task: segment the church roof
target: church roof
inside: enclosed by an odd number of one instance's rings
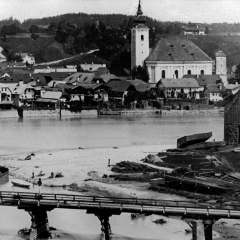
[[[155,45],[152,49],[146,61],[198,61],[212,61],[212,59],[197,46],[192,42],[188,40],[176,38],[168,38],[164,39],[160,39]]]

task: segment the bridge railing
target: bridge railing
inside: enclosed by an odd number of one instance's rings
[[[100,204],[98,203],[113,204],[138,205],[142,206],[142,205],[151,207],[152,206],[176,207],[181,208],[189,207],[194,208],[212,208],[225,209],[240,210],[240,202],[217,203],[209,203],[207,202],[203,203],[196,201],[185,201],[163,200],[146,199],[134,198],[119,198],[111,197],[89,196],[61,194],[42,193],[40,197],[37,193],[23,192],[16,192],[0,191],[0,201],[8,201],[17,202],[18,200],[22,201],[22,200],[31,202],[36,202],[40,200],[42,204],[45,202],[50,204],[55,205],[59,203],[77,204],[81,201],[81,204],[86,203],[93,203],[93,205]]]

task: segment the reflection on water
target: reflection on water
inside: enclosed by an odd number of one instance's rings
[[[137,117],[119,116],[102,116],[87,118],[73,118],[51,119],[47,118],[37,119],[24,119],[20,121],[17,119],[11,119],[1,120],[0,129],[1,135],[5,137],[0,137],[0,154],[3,155],[11,153],[24,152],[31,152],[44,150],[62,149],[84,147],[82,148],[118,147],[140,145],[167,145],[176,146],[176,139],[185,135],[196,133],[213,131],[213,139],[219,140],[223,139],[223,115],[169,116],[157,116],[141,116]],[[184,230],[190,228],[187,224],[181,221],[173,219],[164,219],[168,222],[163,225],[153,223],[154,220],[164,217],[154,215],[133,220],[130,218],[130,214],[125,213],[118,216],[111,216],[110,221],[111,227],[114,234],[112,239],[164,239],[168,240],[173,239],[191,239],[191,235],[186,235]],[[57,228],[57,232],[61,237],[61,239],[88,239],[90,240],[101,239],[100,230],[100,222],[96,216],[87,214],[82,210],[73,210],[55,209],[48,213],[50,225]],[[23,239],[16,234],[18,230],[25,227],[29,227],[31,223],[29,214],[25,211],[14,208],[0,206],[0,213],[5,217],[0,218],[0,235],[2,239],[20,240]],[[38,187],[33,185],[31,186],[30,190],[15,188],[10,182],[0,186],[0,190],[21,191],[25,191],[38,192]],[[65,190],[61,188],[46,188],[42,187],[42,192],[59,193],[64,193]]]

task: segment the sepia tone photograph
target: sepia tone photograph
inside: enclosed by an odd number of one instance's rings
[[[39,239],[88,240],[214,240],[240,239],[240,91],[240,1],[235,0],[70,0],[0,0],[0,214],[0,240],[35,240]]]

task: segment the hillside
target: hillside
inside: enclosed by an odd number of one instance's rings
[[[40,19],[29,19],[21,23],[14,19],[10,19],[7,21],[0,21],[0,28],[4,24],[16,24],[22,29],[28,30],[32,25],[41,26],[41,31],[46,31],[44,35],[40,35],[39,39],[33,40],[30,33],[19,34],[15,36],[8,36],[4,42],[0,40],[0,46],[4,48],[8,46],[15,52],[26,52],[35,54],[37,63],[57,60],[80,54],[96,48],[100,49],[98,56],[110,62],[115,66],[120,65],[125,68],[130,69],[130,30],[132,26],[132,16],[117,14],[89,14],[80,13],[76,14],[68,14]],[[227,64],[229,69],[234,65],[240,64],[240,35],[236,35],[240,30],[240,24],[217,23],[211,24],[200,24],[207,28],[210,34],[203,36],[185,36],[181,35],[182,26],[188,24],[181,22],[163,22],[147,17],[147,24],[150,29],[150,48],[158,39],[173,36],[177,36],[181,38],[187,38],[191,40],[205,52],[214,59],[216,51],[222,50],[227,56]],[[55,22],[54,28],[50,30],[48,26]],[[55,35],[46,35],[46,32],[54,34]],[[69,63],[76,64],[73,60]],[[193,26],[194,23],[187,23]]]
[[[42,62],[47,62],[69,57],[69,55],[64,52],[62,44],[56,42],[54,36],[48,37],[39,37],[38,39],[34,40],[30,37],[20,37],[8,36],[6,41],[4,43],[1,39],[0,41],[0,45],[3,49],[7,46],[9,46],[13,51],[14,52],[24,52],[31,53],[35,55],[36,61],[37,63]]]

